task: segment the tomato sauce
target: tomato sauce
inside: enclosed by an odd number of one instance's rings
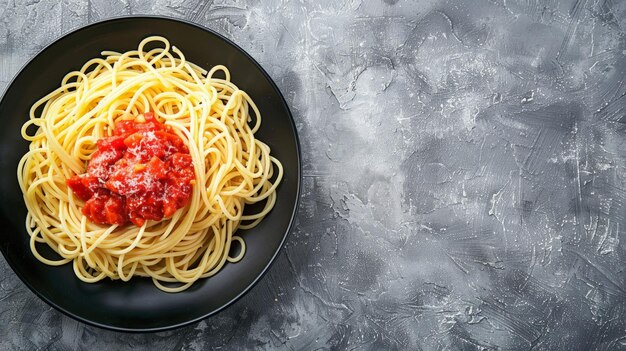
[[[194,170],[188,148],[180,137],[175,134],[169,127],[157,121],[151,112],[139,116],[133,121],[120,121],[116,123],[111,137],[100,138],[97,143],[97,150],[93,154],[87,168],[87,172],[68,179],[66,183],[77,197],[86,202],[81,211],[91,221],[100,224],[115,224],[122,225],[130,222],[140,227],[147,220],[159,220],[173,215],[175,211],[187,205],[193,191]]]

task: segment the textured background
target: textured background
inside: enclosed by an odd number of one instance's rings
[[[114,349],[148,350],[229,348],[310,350],[315,349],[514,350],[626,350],[626,83],[626,1],[615,0],[367,1],[205,2],[194,0],[118,1],[47,0],[31,1],[0,0],[0,91],[28,59],[64,32],[97,20],[124,14],[158,14],[185,18],[218,31],[243,47],[265,67],[283,92],[296,118],[304,155],[304,190],[297,226],[268,275],[249,294],[221,314],[189,327],[157,334],[121,334],[90,327],[62,315],[32,295],[0,257],[0,349],[97,349],[106,345]]]

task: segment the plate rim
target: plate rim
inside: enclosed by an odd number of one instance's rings
[[[78,32],[96,26],[112,22],[128,20],[140,20],[144,19],[176,22],[198,28],[219,39],[235,49],[254,65],[269,82],[271,87],[276,91],[287,114],[295,143],[297,167],[296,197],[288,225],[278,247],[272,255],[270,259],[253,281],[234,297],[218,308],[210,312],[183,322],[156,327],[146,328],[139,327],[135,328],[115,326],[90,320],[67,310],[45,296],[32,286],[15,268],[13,263],[5,252],[4,246],[0,246],[0,250],[5,260],[13,272],[25,286],[39,298],[60,312],[73,319],[98,328],[119,332],[130,333],[151,333],[176,329],[201,321],[217,314],[230,306],[252,290],[267,273],[284,247],[287,240],[294,228],[295,221],[300,207],[302,184],[302,158],[300,141],[294,117],[283,94],[272,78],[260,64],[245,50],[228,38],[212,29],[186,19],[162,15],[140,14],[142,15],[126,15],[110,17],[75,28],[58,36],[27,60],[8,83],[0,96],[0,105],[4,102],[7,94],[16,81],[36,58],[62,40],[73,35]]]

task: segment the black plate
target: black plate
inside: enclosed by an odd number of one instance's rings
[[[0,249],[11,267],[27,286],[41,298],[67,315],[96,326],[123,331],[156,331],[182,326],[214,314],[232,303],[248,291],[265,273],[280,250],[292,225],[299,199],[301,166],[298,140],[293,119],[282,95],[272,80],[257,62],[236,45],[220,35],[197,25],[163,17],[124,17],[92,24],[64,36],[43,50],[24,67],[8,87],[0,104],[0,228]],[[189,290],[175,294],[165,293],[155,288],[149,279],[134,278],[128,283],[108,280],[94,284],[86,284],[76,278],[70,264],[59,267],[48,266],[36,260],[29,249],[28,235],[24,227],[26,212],[16,175],[17,162],[27,150],[27,143],[21,139],[20,127],[28,118],[28,111],[34,102],[59,86],[63,76],[70,71],[79,69],[88,59],[99,56],[102,50],[125,51],[135,49],[140,41],[150,35],[162,35],[183,52],[188,60],[206,69],[221,63],[230,68],[232,81],[252,97],[262,113],[263,121],[257,136],[270,146],[273,154],[283,163],[285,174],[282,183],[278,188],[276,205],[270,214],[254,229],[242,232],[248,247],[245,257],[239,263],[226,265],[216,276],[196,282]]]

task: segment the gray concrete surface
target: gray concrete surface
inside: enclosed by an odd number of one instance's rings
[[[219,315],[182,329],[156,334],[121,334],[90,327],[59,314],[34,296],[0,258],[0,350],[98,350],[106,346],[116,350],[292,349],[427,350],[626,350],[626,83],[626,2],[617,0],[337,1],[224,1],[170,0],[146,1],[64,0],[18,1],[0,0],[0,90],[4,88],[24,62],[55,38],[71,29],[112,16],[128,14],[159,14],[188,19],[222,33],[243,47],[266,68],[283,92],[295,116],[304,152],[304,191],[296,228],[269,274],[248,295]]]

